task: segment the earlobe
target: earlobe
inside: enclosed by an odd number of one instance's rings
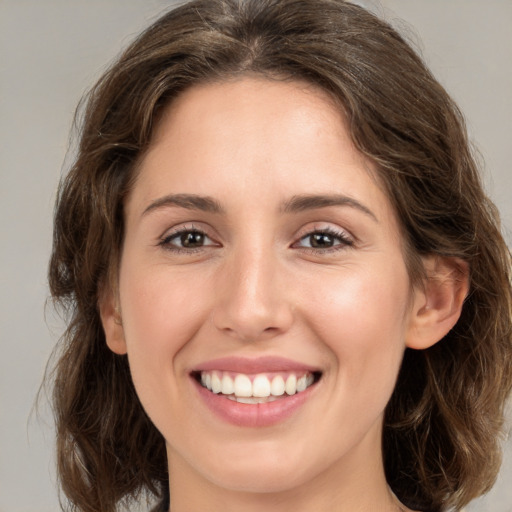
[[[422,288],[414,291],[414,298],[409,327],[406,339],[406,346],[413,349],[426,349],[441,340],[456,324],[461,314],[463,304],[469,290],[469,265],[462,259],[436,256],[423,259],[426,272],[426,277]]]
[[[111,351],[117,354],[122,355],[126,354],[127,352],[121,313],[119,309],[118,304],[113,292],[110,290],[107,292],[103,292],[98,305],[101,320],[105,334],[106,342]]]

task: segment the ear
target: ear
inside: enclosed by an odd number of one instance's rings
[[[461,314],[463,303],[469,291],[469,265],[461,259],[447,257],[433,256],[424,259],[423,261],[426,272],[426,277],[422,288],[415,289],[413,304],[406,340],[406,346],[413,349],[426,349],[441,340],[453,327],[457,322]]]
[[[122,356],[127,353],[126,345],[122,320],[117,298],[109,286],[108,291],[103,291],[98,304],[100,316],[104,331],[107,345],[111,351]]]

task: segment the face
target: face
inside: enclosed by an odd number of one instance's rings
[[[396,217],[369,164],[355,149],[346,130],[343,117],[323,93],[303,84],[245,78],[238,81],[197,86],[183,93],[164,114],[125,206],[126,233],[120,265],[118,302],[123,320],[118,340],[109,342],[113,351],[127,352],[134,383],[145,410],[166,439],[170,468],[223,489],[263,492],[284,491],[321,479],[354,478],[381,464],[380,446],[383,412],[393,389],[411,325],[411,292]]]

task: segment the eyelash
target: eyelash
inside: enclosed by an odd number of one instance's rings
[[[216,245],[212,244],[203,245],[199,247],[187,248],[177,246],[172,244],[172,240],[180,237],[186,234],[198,234],[206,238],[211,239],[204,230],[198,229],[193,226],[184,228],[178,229],[165,236],[159,241],[158,246],[162,247],[166,250],[173,252],[177,254],[193,254],[202,251],[206,247]]]
[[[315,254],[336,252],[353,246],[355,242],[344,232],[328,227],[324,228],[315,228],[302,235],[299,240],[291,245],[292,248],[297,248],[305,252]],[[211,239],[205,231],[192,226],[177,230],[165,236],[158,242],[158,246],[162,247],[166,250],[179,254],[193,254],[202,251],[205,247],[216,246],[215,242],[210,244],[189,248],[180,247],[172,244],[172,240],[187,234],[196,234],[208,239],[211,241]],[[334,242],[339,242],[331,247],[324,248],[306,247],[298,245],[302,241],[315,235],[326,235],[332,238]]]
[[[346,232],[329,227],[322,228],[315,228],[309,231],[300,237],[298,241],[291,246],[296,248],[298,243],[306,239],[315,235],[326,235],[332,238],[334,242],[338,242],[339,243],[331,247],[324,248],[304,247],[300,247],[303,251],[314,254],[335,252],[354,246],[354,241]]]

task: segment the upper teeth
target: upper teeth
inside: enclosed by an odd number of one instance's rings
[[[277,397],[285,394],[290,395],[303,391],[314,382],[313,374],[308,372],[298,377],[293,373],[288,373],[285,375],[278,374],[270,378],[265,374],[258,374],[252,377],[245,374],[229,374],[229,372],[209,371],[203,371],[201,374],[201,381],[202,385],[214,393],[221,393],[225,395],[232,395],[243,398],[256,397],[263,398],[271,396]]]

